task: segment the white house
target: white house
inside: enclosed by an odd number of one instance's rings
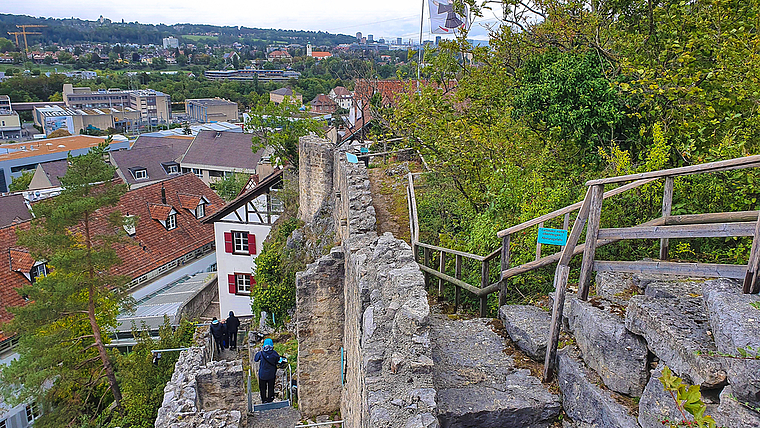
[[[252,315],[250,296],[251,286],[255,284],[253,259],[263,250],[263,242],[270,232],[272,225],[283,211],[283,204],[276,194],[282,187],[283,170],[277,170],[259,182],[256,186],[245,191],[238,197],[223,208],[202,221],[214,224],[219,294],[220,318],[226,318],[230,310],[237,316]]]

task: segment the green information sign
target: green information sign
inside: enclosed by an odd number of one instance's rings
[[[566,245],[567,241],[567,231],[562,229],[543,228],[539,228],[537,242],[541,244],[555,245],[562,246]]]

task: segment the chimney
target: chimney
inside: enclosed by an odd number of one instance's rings
[[[166,205],[167,204],[166,195],[165,189],[163,184],[162,183],[161,192],[161,200],[162,204]]]

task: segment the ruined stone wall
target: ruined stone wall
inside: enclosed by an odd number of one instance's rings
[[[176,319],[180,320],[183,316],[188,319],[192,319],[200,317],[213,301],[218,299],[217,275],[214,274],[193,297],[178,309]]]
[[[333,192],[333,144],[316,136],[304,136],[299,139],[299,190],[299,207],[298,216],[300,220],[309,223],[313,221],[325,203],[330,200]]]
[[[237,428],[243,425],[243,412],[245,408],[242,368],[240,361],[208,361],[209,351],[208,328],[201,328],[196,332],[195,342],[196,346],[181,352],[171,379],[164,388],[164,398],[155,422],[155,428],[182,428],[215,427]]]
[[[332,248],[331,254],[322,257],[308,266],[307,270],[296,275],[296,289],[298,353],[297,369],[299,393],[299,409],[304,417],[313,417],[334,412],[340,409],[341,367],[341,348],[343,340],[343,253],[341,247]]]

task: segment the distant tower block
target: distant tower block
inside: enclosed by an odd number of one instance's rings
[[[307,51],[306,53],[307,57],[312,57],[312,46],[310,42],[308,42],[307,45]]]
[[[373,43],[374,41],[374,36],[371,34],[370,33],[367,37],[367,39],[369,43]]]
[[[360,43],[362,39],[363,36],[361,32],[357,32],[356,35],[357,43]]]

